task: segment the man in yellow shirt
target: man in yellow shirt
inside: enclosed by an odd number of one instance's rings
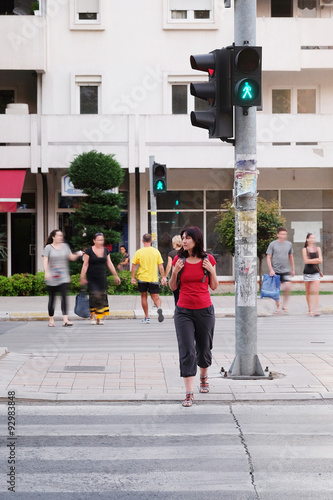
[[[164,320],[163,312],[161,306],[161,300],[159,296],[159,286],[157,268],[158,267],[162,278],[161,281],[162,285],[166,285],[167,281],[164,275],[163,259],[159,251],[151,246],[152,242],[151,234],[147,233],[142,237],[143,247],[136,251],[131,262],[132,262],[131,277],[131,283],[135,285],[138,280],[138,288],[141,294],[141,304],[146,318],[141,322],[146,323],[150,323],[150,320],[148,312],[148,290],[153,301],[157,308],[158,317],[158,321],[161,322]],[[139,265],[136,282],[135,275],[137,265]]]

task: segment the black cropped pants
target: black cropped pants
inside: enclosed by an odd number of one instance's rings
[[[207,308],[201,309],[187,309],[176,306],[174,317],[179,352],[180,376],[185,377],[195,376],[197,372],[197,366],[204,368],[208,368],[212,362],[212,357],[211,350],[213,346],[213,339],[215,323],[215,319],[214,306],[212,305]]]
[[[68,283],[64,283],[56,286],[48,286],[49,299],[48,304],[48,313],[50,317],[54,317],[54,310],[55,296],[57,292],[59,292],[61,296],[61,307],[62,313],[63,315],[67,315],[67,297]]]

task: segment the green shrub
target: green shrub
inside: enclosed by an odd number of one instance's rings
[[[15,274],[10,277],[9,280],[12,286],[14,296],[28,296],[33,295],[34,281],[34,275],[20,273],[22,274]]]
[[[77,294],[80,292],[81,285],[80,284],[80,274],[76,274],[71,276],[71,281],[69,289],[70,291],[71,292],[76,295]]]
[[[0,275],[0,296],[13,296],[15,295],[13,290],[12,285],[9,279],[5,276]]]
[[[45,281],[45,277],[44,272],[37,272],[34,277],[32,295],[36,296],[40,296],[47,295],[47,287]]]

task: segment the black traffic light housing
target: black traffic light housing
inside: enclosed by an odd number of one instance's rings
[[[253,106],[261,106],[262,100],[261,92],[262,58],[262,47],[248,45],[247,43],[242,46],[233,46],[232,53],[232,104],[235,106],[240,106],[246,108]]]
[[[190,93],[194,96],[207,101],[209,104],[209,110],[205,111],[195,111],[191,112],[191,122],[193,126],[203,128],[209,130],[209,138],[219,138],[224,141],[228,142],[232,142],[233,132],[233,112],[231,90],[231,59],[232,57],[230,48],[216,49],[208,54],[200,55],[193,55],[189,58],[192,69],[208,72],[209,81],[200,83],[192,83],[190,87]]]
[[[153,172],[153,192],[155,196],[162,193],[166,193],[167,191],[167,171],[166,166],[165,164],[161,164],[154,162],[152,166]]]

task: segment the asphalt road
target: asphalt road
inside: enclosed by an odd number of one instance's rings
[[[162,323],[154,321],[150,324],[141,324],[140,320],[108,320],[104,326],[94,326],[86,321],[77,321],[72,328],[63,328],[60,321],[55,328],[49,328],[46,321],[18,322],[0,322],[0,346],[5,346],[11,351],[25,353],[33,353],[56,349],[63,353],[72,352],[126,352],[135,350],[137,352],[163,351],[168,352],[177,350],[177,346],[173,320],[167,319]],[[258,318],[258,352],[286,352],[290,353],[317,352],[333,352],[333,335],[332,316],[324,315],[320,317],[294,316],[278,316],[263,318]],[[216,322],[214,347],[227,353],[234,353],[235,343],[235,318],[218,318]]]
[[[119,404],[105,403],[83,404],[42,404],[18,402],[16,408],[15,446],[8,446],[12,441],[7,432],[7,404],[0,404],[1,444],[0,453],[0,495],[2,499],[13,498],[28,500],[36,499],[83,500],[93,499],[132,500],[282,500],[306,499],[331,500],[333,488],[333,406],[324,402],[312,404],[263,404],[248,403],[197,404],[190,408],[183,408],[178,404]],[[15,455],[15,495],[7,490],[8,457],[11,450]]]

